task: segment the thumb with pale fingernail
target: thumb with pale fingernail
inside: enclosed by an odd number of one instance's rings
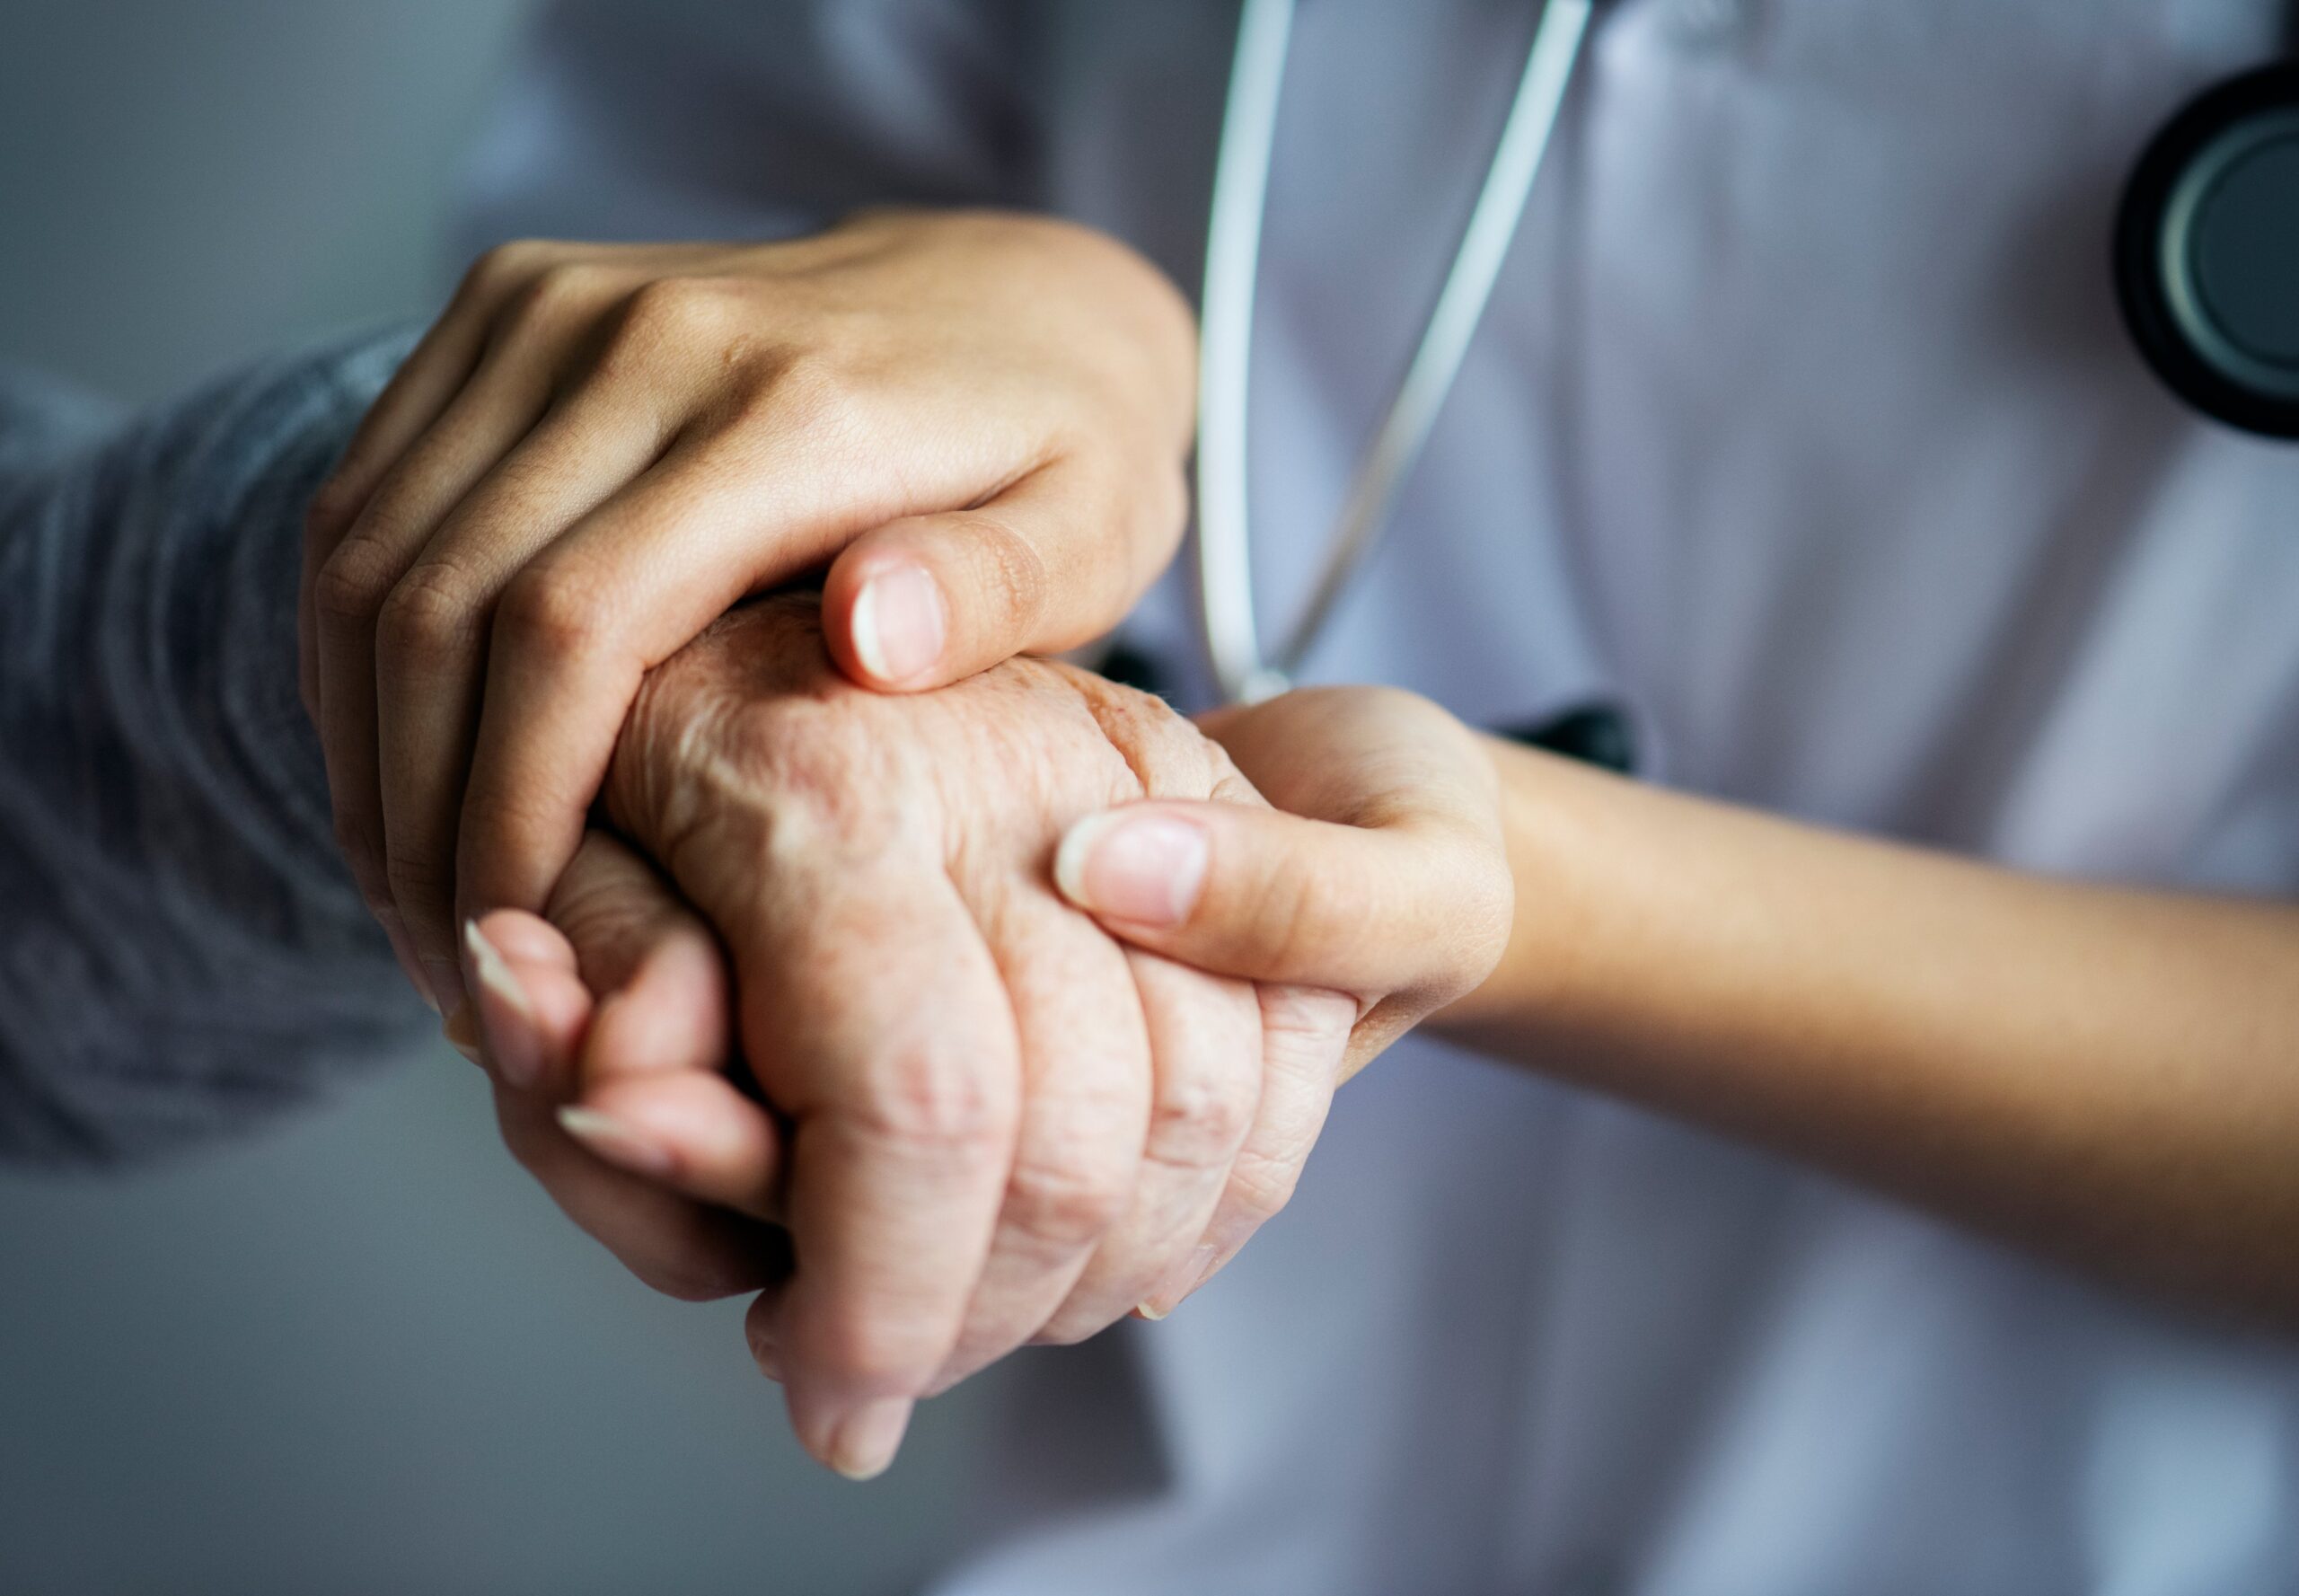
[[[1102,918],[1150,928],[1176,928],[1190,919],[1202,891],[1211,849],[1205,830],[1185,816],[1141,806],[1091,816],[1073,824],[1059,846],[1053,869],[1058,887],[1073,903]]]
[[[839,668],[862,685],[887,692],[916,692],[957,681],[1024,652],[1058,652],[1099,637],[1121,620],[1158,564],[1136,559],[1138,526],[1098,511],[1097,491],[1076,467],[1060,462],[1030,472],[1004,490],[970,509],[906,516],[864,532],[838,555],[824,576],[822,602],[825,644]]]
[[[1443,848],[1393,830],[1330,823],[1233,803],[1152,801],[1092,815],[1072,824],[1057,849],[1053,873],[1061,895],[1124,941],[1220,974],[1362,993],[1398,990],[1425,981],[1454,942],[1463,904]]]
[[[932,574],[919,564],[895,564],[864,579],[848,610],[848,646],[866,681],[877,687],[901,687],[926,683],[941,664],[948,644],[947,604]]]

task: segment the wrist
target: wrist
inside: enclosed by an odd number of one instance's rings
[[[1604,927],[1588,907],[1603,889],[1587,878],[1605,867],[1618,841],[1605,838],[1595,820],[1627,781],[1580,763],[1484,735],[1479,740],[1497,772],[1501,829],[1515,904],[1508,943],[1492,972],[1475,989],[1431,1017],[1428,1023],[1439,1036],[1462,1045],[1520,1055],[1585,1018],[1601,997]]]

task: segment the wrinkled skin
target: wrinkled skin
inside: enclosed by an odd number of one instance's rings
[[[893,691],[935,687],[1016,654],[1071,648],[1111,627],[1167,562],[1186,517],[1181,472],[1191,429],[1194,335],[1186,304],[1153,268],[1114,240],[1065,222],[1010,213],[885,210],[860,214],[815,237],[771,242],[605,244],[523,240],[484,255],[369,414],[311,508],[300,602],[303,684],[327,758],[339,838],[354,874],[421,989],[450,1013],[461,997],[454,909],[539,908],[568,862],[641,677],[741,599],[821,569],[833,651],[857,678]]]
[[[1360,1003],[1337,992],[1218,978],[1117,942],[1053,890],[1054,843],[1079,817],[1141,798],[1262,804],[1220,748],[1159,702],[1063,664],[1019,658],[934,693],[893,698],[854,687],[832,666],[811,600],[787,597],[739,609],[648,677],[617,750],[604,798],[614,825],[665,871],[692,906],[647,897],[644,867],[610,843],[594,843],[563,885],[553,918],[580,916],[586,893],[656,920],[654,957],[686,961],[689,1018],[621,1027],[695,1068],[666,1069],[641,1040],[607,1045],[608,1013],[591,1019],[580,1080],[556,1085],[649,1133],[646,1153],[611,1169],[579,1151],[528,1093],[504,1090],[506,1138],[576,1216],[642,1271],[700,1282],[747,1287],[759,1238],[660,1187],[788,1225],[790,1267],[753,1309],[753,1347],[787,1387],[799,1435],[824,1460],[859,1473],[891,1450],[910,1398],[943,1388],[1026,1341],[1076,1341],[1132,1310],[1169,1309],[1284,1204],[1324,1118]],[[715,1071],[725,1048],[691,1018],[724,992],[703,970],[701,922],[713,927],[736,973],[736,1040],[770,1113]],[[581,985],[612,991],[630,972],[583,969]]]

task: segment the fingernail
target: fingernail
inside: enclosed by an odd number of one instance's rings
[[[597,1110],[570,1104],[557,1110],[558,1122],[565,1131],[605,1161],[635,1173],[654,1177],[668,1176],[673,1170],[673,1160],[666,1150],[621,1118]]]
[[[947,622],[943,599],[935,579],[922,568],[903,564],[869,578],[856,598],[850,624],[854,652],[867,674],[888,684],[904,682],[929,670],[941,659],[947,639]]]
[[[1199,898],[1208,862],[1208,843],[1202,830],[1186,821],[1157,813],[1114,811],[1086,817],[1069,829],[1057,851],[1054,871],[1059,890],[1078,905],[1114,918],[1153,926],[1171,926],[1185,921]]]
[[[474,1063],[481,1063],[480,1040],[473,1006],[467,1001],[457,1008],[443,1025],[443,1036],[447,1042]]]
[[[832,1445],[831,1468],[850,1480],[866,1481],[882,1475],[894,1460],[912,1412],[913,1402],[907,1398],[888,1398],[867,1403],[854,1411],[839,1427]]]
[[[1160,1320],[1171,1313],[1191,1292],[1211,1267],[1218,1249],[1209,1243],[1200,1245],[1182,1265],[1170,1274],[1157,1290],[1137,1306],[1136,1312],[1147,1320]]]
[[[500,953],[471,921],[465,923],[464,942],[477,983],[478,1017],[487,1054],[506,1082],[521,1090],[530,1087],[541,1077],[542,1062],[533,1008],[521,982]]]

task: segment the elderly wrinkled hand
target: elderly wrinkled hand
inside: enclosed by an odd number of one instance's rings
[[[928,689],[1017,653],[1070,648],[1107,630],[1162,568],[1182,532],[1194,346],[1186,304],[1153,268],[1114,240],[1071,224],[1020,215],[885,209],[855,216],[817,237],[772,242],[604,245],[526,240],[488,253],[377,401],[311,508],[300,601],[304,690],[324,747],[339,838],[349,867],[419,987],[447,1012],[462,1000],[453,908],[539,907],[573,851],[642,675],[744,597],[820,569],[832,650],[856,679],[889,690]]]
[[[1261,804],[1219,747],[1158,701],[1062,664],[1017,659],[934,693],[894,698],[854,688],[831,666],[812,602],[793,597],[740,609],[651,676],[624,730],[605,794],[613,823],[676,884],[681,904],[630,851],[595,838],[551,906],[568,941],[532,917],[503,913],[482,921],[472,971],[511,1146],[573,1213],[649,1278],[692,1296],[764,1286],[749,1322],[753,1350],[787,1388],[795,1427],[815,1455],[849,1474],[874,1473],[892,1457],[912,1403],[1028,1341],[1076,1341],[1133,1309],[1167,1310],[1285,1201],[1324,1117],[1358,1005],[1338,993],[1217,977],[1114,940],[1054,889],[1055,842],[1081,816],[1139,798]],[[757,1083],[755,1100],[718,1067],[734,1052]],[[714,930],[735,973],[731,995],[711,951]]]

